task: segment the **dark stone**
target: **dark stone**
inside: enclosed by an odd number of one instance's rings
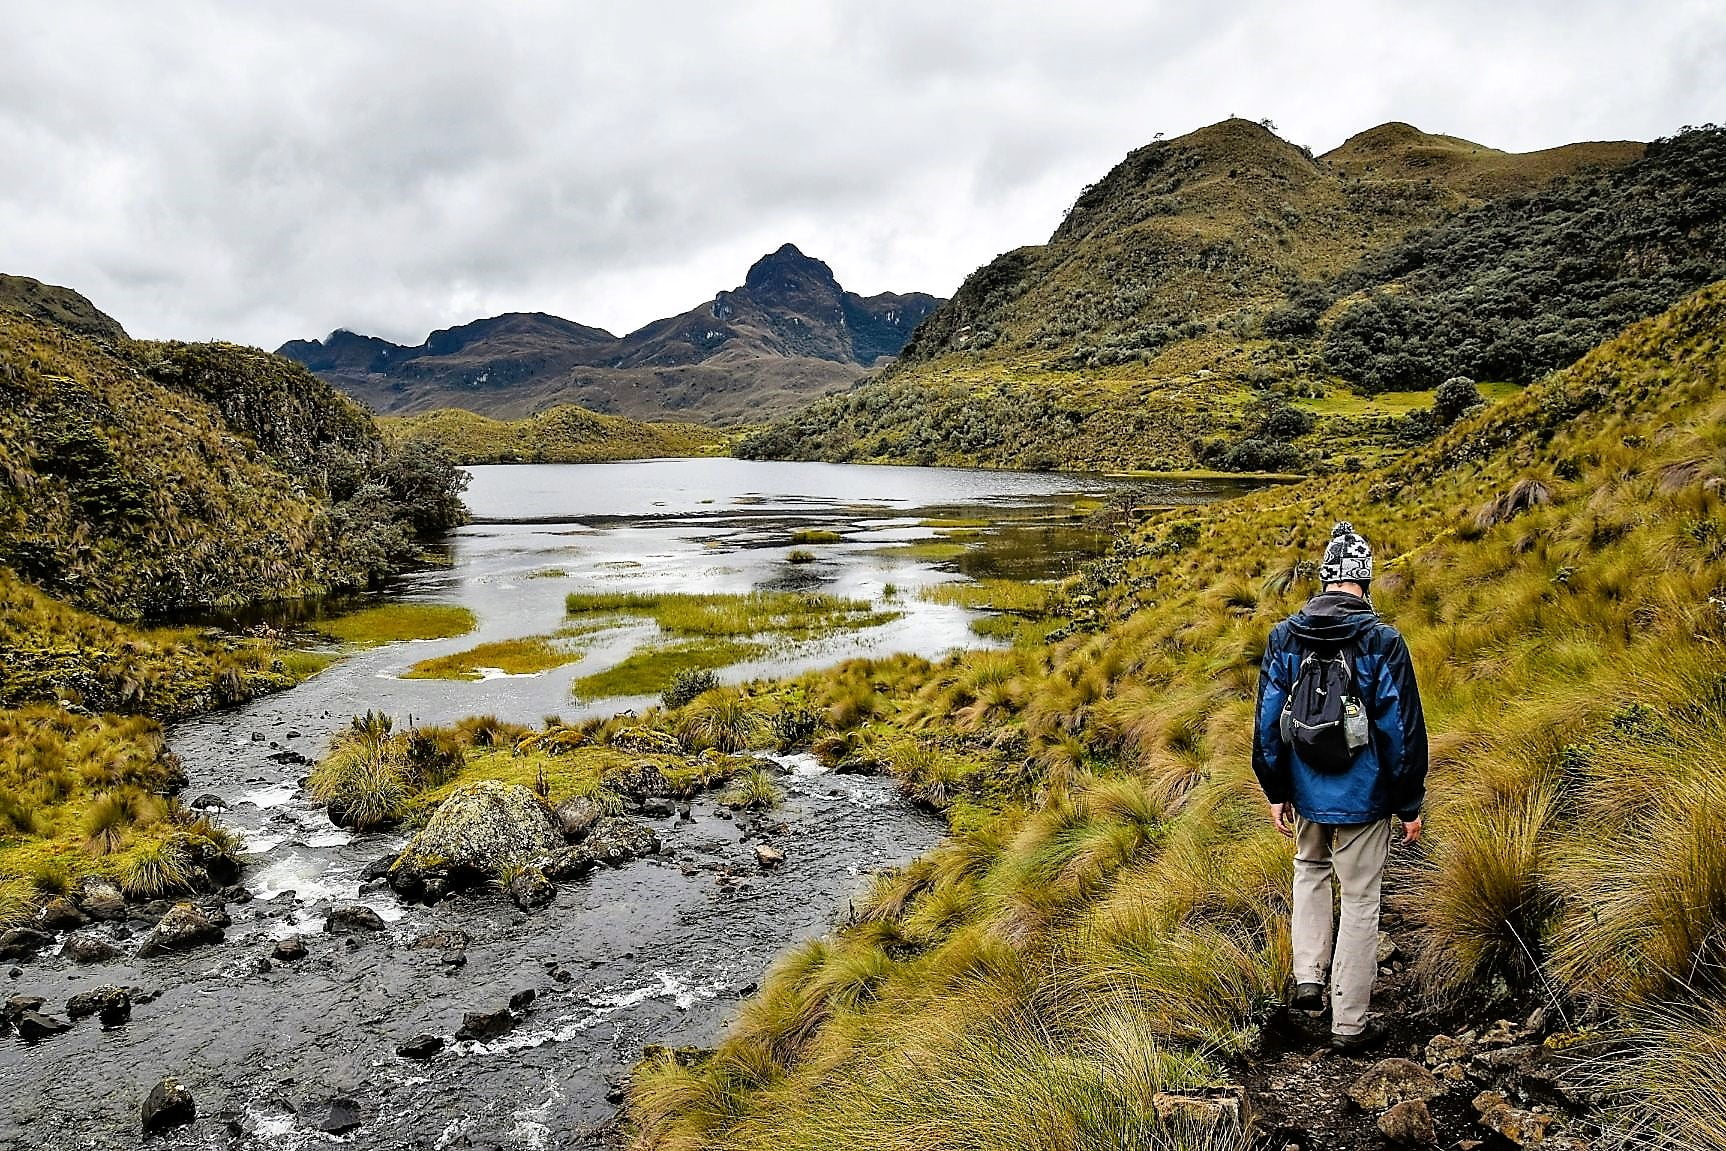
[[[444,1049],[446,1043],[442,1037],[427,1033],[422,1033],[398,1045],[395,1050],[397,1055],[406,1058],[418,1060],[428,1060]]]
[[[163,1078],[149,1093],[142,1104],[142,1128],[145,1135],[161,1133],[193,1122],[196,1117],[195,1103],[190,1093],[173,1078]]]
[[[238,884],[223,888],[220,895],[223,900],[230,903],[245,904],[250,903],[254,897],[250,889]]]
[[[359,1104],[350,1098],[336,1097],[331,1100],[326,1118],[320,1125],[320,1129],[326,1133],[336,1135],[351,1131],[362,1125],[363,1117]]]
[[[53,942],[52,936],[44,932],[28,928],[12,928],[0,934],[0,961],[28,959],[34,955],[37,951]]]
[[[605,814],[602,808],[587,796],[578,796],[562,801],[552,814],[560,832],[568,842],[574,843],[580,840],[597,820]]]
[[[544,874],[550,879],[558,881],[577,879],[589,873],[596,865],[595,858],[580,846],[558,853],[543,868]]]
[[[676,809],[674,803],[668,798],[650,798],[643,801],[640,806],[641,813],[646,816],[660,818],[674,816]]]
[[[367,881],[383,878],[387,878],[398,856],[392,853],[378,858],[368,863],[361,873],[362,880]]]
[[[74,962],[84,964],[107,962],[119,958],[122,954],[120,949],[101,936],[92,931],[81,931],[73,934],[67,938],[62,947],[62,954]]]
[[[148,958],[173,950],[183,950],[223,940],[222,926],[213,921],[209,913],[191,902],[183,902],[175,905],[164,914],[153,930],[144,938],[137,951],[138,958]],[[227,917],[223,914],[220,918],[225,923]]]
[[[537,996],[536,989],[528,988],[517,992],[510,998],[509,1005],[513,1011],[524,1011],[533,1004]]]
[[[332,909],[327,917],[324,929],[326,933],[339,934],[359,932],[378,932],[386,929],[386,923],[376,911],[363,905],[346,905]]]
[[[539,868],[527,867],[511,877],[506,886],[507,895],[515,905],[525,911],[537,910],[551,903],[556,898],[556,887]]]
[[[285,937],[277,941],[271,953],[271,958],[278,961],[287,962],[295,962],[306,957],[308,950],[302,937],[296,934]]]
[[[657,834],[645,824],[619,817],[606,817],[596,822],[581,845],[576,849],[595,862],[616,867],[642,855],[655,854],[661,849]]]
[[[418,935],[409,945],[409,949],[427,949],[444,951],[464,949],[470,942],[469,936],[463,930],[447,929]]]
[[[59,932],[72,930],[84,925],[90,920],[70,899],[63,897],[55,897],[44,904],[38,911],[35,917],[35,927],[46,932]]]
[[[206,793],[193,800],[190,805],[194,810],[209,811],[224,811],[229,810],[229,806],[223,798],[213,793]]]
[[[115,1027],[130,1021],[132,1008],[132,996],[129,988],[114,986],[104,986],[72,996],[67,1002],[67,1015],[75,1021],[96,1014],[104,1027]]]
[[[102,880],[86,880],[74,899],[80,910],[90,917],[101,920],[120,920],[126,918],[128,911],[124,896],[117,886]]]
[[[843,760],[833,767],[833,773],[841,775],[874,776],[882,773],[884,765],[879,761],[871,758],[859,756],[852,756]]]
[[[498,1038],[512,1030],[518,1021],[508,1006],[489,1012],[465,1012],[463,1023],[456,1033],[457,1040],[486,1040]]]
[[[26,1010],[19,1014],[16,1021],[16,1027],[21,1038],[27,1042],[36,1042],[62,1033],[70,1029],[71,1025],[66,1021],[31,1010]]]

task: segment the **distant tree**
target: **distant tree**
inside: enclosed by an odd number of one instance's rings
[[[1444,381],[1436,391],[1433,409],[1433,417],[1439,427],[1447,427],[1472,410],[1483,405],[1484,400],[1475,381],[1465,376],[1455,376]]]

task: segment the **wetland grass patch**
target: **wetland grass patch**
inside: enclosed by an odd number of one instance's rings
[[[473,630],[478,620],[470,609],[458,605],[409,603],[388,603],[365,608],[320,622],[316,626],[318,631],[348,645],[361,648],[373,647],[395,642],[457,637]]]
[[[583,652],[561,645],[555,637],[533,636],[484,643],[464,651],[421,661],[401,675],[402,679],[433,679],[476,681],[483,679],[486,671],[495,670],[507,675],[529,675],[550,670],[581,660]]]
[[[653,645],[639,649],[611,668],[577,679],[571,687],[575,698],[585,701],[617,697],[655,696],[665,691],[679,672],[718,669],[755,658],[769,651],[766,645],[727,638],[697,638],[690,640]]]
[[[666,634],[689,637],[731,638],[768,635],[797,639],[810,638],[883,624],[899,616],[897,612],[876,610],[869,601],[821,594],[775,591],[755,591],[741,594],[628,592],[579,592],[568,595],[565,609],[575,617],[615,614],[652,618]]]

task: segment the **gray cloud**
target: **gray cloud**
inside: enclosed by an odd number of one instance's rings
[[[344,326],[415,342],[430,329],[505,310],[547,310],[622,332],[738,282],[751,259],[789,239],[830,263],[848,288],[950,292],[968,271],[1004,249],[1045,238],[1080,187],[1158,131],[1173,135],[1232,114],[1275,119],[1284,135],[1322,150],[1389,118],[1519,151],[1587,138],[1648,138],[1719,116],[1726,96],[1726,23],[1718,0],[1629,5],[1604,0],[1171,3],[1021,0],[734,0],[729,4],[661,3],[229,2],[17,1],[0,52],[0,268],[78,287],[140,335],[235,339],[267,345]]]

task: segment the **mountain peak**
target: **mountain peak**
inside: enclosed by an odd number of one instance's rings
[[[830,267],[822,261],[807,256],[794,244],[786,243],[778,249],[756,261],[747,272],[744,287],[752,292],[766,292],[777,294],[797,291],[808,280],[828,287],[835,293],[841,290]]]

